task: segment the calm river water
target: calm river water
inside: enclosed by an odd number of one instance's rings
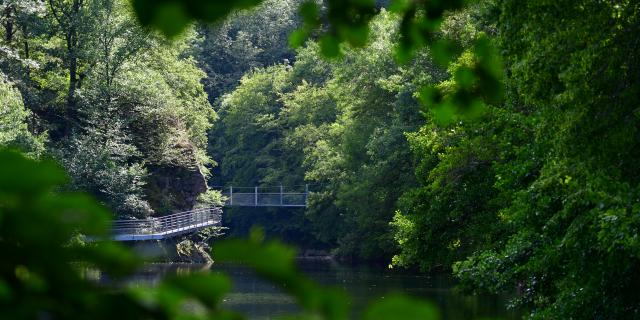
[[[427,275],[415,273],[399,272],[379,267],[345,265],[330,261],[307,261],[299,261],[300,269],[311,278],[322,284],[341,287],[350,295],[352,308],[356,315],[363,310],[368,303],[391,292],[399,292],[427,299],[439,305],[445,319],[519,319],[521,314],[505,307],[507,298],[496,296],[465,296],[453,290],[454,282],[448,275]],[[232,278],[234,285],[232,292],[223,303],[229,308],[243,313],[251,319],[270,319],[296,312],[297,308],[294,301],[272,284],[259,279],[249,270],[243,266],[215,264],[209,268],[213,271],[222,271]],[[128,280],[128,285],[154,284],[167,275],[188,273],[202,270],[203,266],[183,264],[151,264],[146,266],[132,278]]]

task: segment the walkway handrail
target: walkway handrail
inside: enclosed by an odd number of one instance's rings
[[[121,235],[129,235],[133,237],[145,235],[162,235],[169,236],[176,233],[186,231],[207,227],[220,222],[222,210],[217,206],[212,208],[205,208],[182,212],[177,213],[155,218],[123,220],[117,220],[113,221],[112,233],[116,236]]]
[[[268,189],[273,190],[274,187],[236,187],[230,186],[220,191],[226,197],[225,206],[242,206],[265,207],[306,207],[308,203],[309,186],[305,184],[304,192],[285,192],[284,186],[278,186],[279,192],[260,192],[260,189]],[[249,189],[253,192],[238,192],[237,189]]]

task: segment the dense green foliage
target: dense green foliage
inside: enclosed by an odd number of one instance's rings
[[[511,142],[518,156],[507,164],[511,174],[499,173],[497,186],[511,188],[501,196],[499,215],[510,230],[493,249],[479,252],[456,267],[456,271],[466,282],[496,289],[518,284],[525,293],[521,299],[535,306],[533,315],[538,318],[638,318],[640,301],[635,293],[640,283],[637,271],[640,266],[638,234],[640,228],[638,194],[640,179],[638,161],[640,120],[637,107],[640,90],[640,66],[638,62],[638,38],[640,5],[636,2],[613,3],[584,1],[568,1],[552,5],[517,6],[505,1],[497,3],[499,40],[505,56],[512,98],[509,109],[525,116],[532,124],[530,141],[517,144],[507,135],[503,140]]]
[[[639,28],[637,3],[568,2],[545,4],[516,5],[506,0],[483,7],[483,26],[494,30],[506,65],[506,102],[488,107],[485,115],[475,121],[460,121],[441,129],[430,124],[409,135],[412,147],[422,158],[416,172],[424,185],[405,194],[394,222],[398,229],[397,235],[402,251],[394,260],[401,265],[418,264],[424,269],[455,263],[454,271],[467,287],[499,292],[517,287],[520,294],[516,302],[531,306],[533,318],[637,318],[639,301],[634,293],[640,282],[636,271],[639,266],[637,235],[638,231],[638,132],[637,99],[639,90],[636,37],[628,36]]]
[[[452,267],[466,288],[499,292],[518,290],[516,302],[532,308],[532,317],[636,318],[639,303],[632,291],[638,286],[637,223],[637,118],[638,75],[634,32],[638,27],[638,4],[572,3],[553,5],[515,5],[509,2],[485,2],[446,16],[432,40],[454,46],[452,63],[443,69],[437,47],[417,51],[409,64],[397,64],[395,46],[402,41],[402,24],[393,14],[383,13],[371,25],[370,43],[359,51],[341,46],[342,59],[327,63],[315,62],[323,45],[310,42],[296,54],[295,64],[272,67],[250,73],[222,102],[221,115],[229,145],[219,156],[223,171],[235,183],[276,185],[303,176],[317,187],[303,220],[287,218],[298,231],[302,222],[320,241],[337,248],[336,254],[361,258],[387,258],[394,254],[394,265],[419,267],[424,270]],[[255,212],[244,219],[281,226],[284,220],[255,218]],[[505,71],[493,56],[491,46],[499,48]],[[490,82],[503,77],[504,90]]]
[[[198,34],[203,39],[197,47],[197,60],[207,75],[203,82],[213,105],[224,94],[233,90],[238,84],[243,75],[254,68],[265,67],[275,64],[279,64],[286,60],[293,60],[295,56],[287,41],[288,36],[299,24],[297,16],[298,0],[268,0],[256,8],[247,11],[235,12],[225,20],[213,25],[199,25]]]
[[[271,226],[280,225],[280,229],[307,230],[326,245],[334,246],[340,243],[341,254],[370,259],[389,258],[394,247],[388,223],[393,213],[395,202],[401,191],[413,182],[411,157],[403,133],[417,128],[423,120],[418,111],[418,103],[412,96],[419,81],[425,81],[431,75],[417,74],[410,68],[401,67],[394,62],[393,53],[395,34],[389,34],[388,30],[397,29],[397,20],[385,12],[372,26],[373,39],[370,45],[361,50],[345,49],[345,58],[334,62],[325,62],[320,55],[318,46],[312,43],[300,50],[293,65],[283,64],[252,72],[242,79],[240,86],[222,99],[220,113],[226,147],[221,149],[221,173],[229,184],[242,185],[262,184],[267,186],[312,184],[313,195],[312,206],[305,216],[288,210],[280,210],[281,219],[265,218],[267,231]],[[244,218],[261,224],[261,218],[250,213]],[[425,56],[420,61],[429,61]]]
[[[193,32],[171,42],[137,26],[127,2],[118,0],[101,1],[57,0],[46,3],[27,1],[10,1],[2,3],[3,17],[1,64],[3,71],[14,85],[2,80],[3,100],[7,99],[11,112],[19,112],[22,105],[31,111],[10,115],[26,125],[24,117],[32,113],[27,122],[34,132],[47,132],[49,139],[45,142],[47,153],[61,161],[72,177],[72,189],[89,191],[122,216],[142,216],[192,207],[199,194],[206,191],[207,165],[212,162],[206,153],[207,133],[215,116],[200,81],[206,75],[197,68],[192,56]],[[3,144],[17,143],[31,152],[42,147],[46,135],[41,134],[31,143],[27,135],[8,132]],[[184,181],[182,185],[168,187],[168,181],[177,177]]]
[[[32,157],[47,155],[57,158],[72,175],[71,189],[88,191],[123,216],[143,216],[220,201],[220,196],[206,187],[210,172],[215,185],[312,187],[308,209],[228,209],[225,218],[233,233],[248,233],[254,223],[263,225],[267,235],[313,247],[331,248],[338,256],[391,262],[395,266],[452,270],[467,290],[516,293],[514,304],[530,308],[532,318],[638,318],[640,277],[639,134],[640,61],[638,44],[640,5],[634,1],[473,1],[298,1],[290,0],[220,1],[134,0],[131,9],[126,2],[113,0],[51,0],[46,4],[15,0],[1,2],[2,42],[0,49],[0,144],[23,150]],[[301,304],[318,309],[337,304],[302,297]],[[303,281],[288,284],[292,293],[316,292]],[[170,41],[134,23],[133,13],[141,22],[175,38]],[[248,254],[233,258],[259,265],[265,261]],[[265,275],[286,282],[279,271],[266,270]]]

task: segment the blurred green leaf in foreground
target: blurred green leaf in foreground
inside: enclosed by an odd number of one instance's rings
[[[427,47],[437,64],[455,72],[455,78],[445,87],[425,86],[418,90],[421,102],[442,126],[448,126],[463,117],[476,118],[484,112],[487,104],[499,104],[503,97],[502,73],[503,69],[499,56],[489,38],[483,34],[475,39],[472,50],[465,51],[462,45],[454,40],[442,35],[441,26],[447,15],[464,8],[474,2],[461,0],[445,1],[393,0],[384,5],[372,0],[329,0],[321,3],[310,0],[302,3],[299,8],[299,15],[303,25],[288,36],[291,47],[302,47],[308,39],[318,42],[323,57],[332,58],[342,56],[343,44],[362,48],[369,42],[370,23],[383,7],[400,18],[399,38],[396,45],[395,57],[398,62],[406,64],[413,60],[416,53]],[[210,23],[220,22],[235,11],[253,8],[261,4],[263,0],[233,0],[225,1],[203,0],[132,0],[134,10],[141,24],[158,30],[168,37],[173,37],[179,34],[195,21]]]
[[[232,286],[228,276],[212,273],[200,273],[166,278],[156,287],[116,288],[94,282],[81,276],[81,266],[90,266],[119,279],[131,275],[142,262],[129,249],[110,241],[82,241],[109,237],[111,213],[85,194],[56,192],[67,180],[66,174],[54,163],[30,160],[16,152],[0,151],[0,253],[0,318],[7,319],[244,319],[241,315],[222,309],[221,302]],[[221,260],[249,265],[258,274],[280,286],[297,300],[303,311],[295,319],[348,319],[350,314],[348,299],[340,290],[321,287],[301,275],[294,264],[295,251],[275,241],[263,243],[263,234],[256,230],[249,239],[221,241],[214,246],[215,257]],[[377,320],[390,319],[438,319],[437,310],[430,304],[400,296],[393,296],[370,307],[365,313],[365,319]]]

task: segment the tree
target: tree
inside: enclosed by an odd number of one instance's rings
[[[631,35],[639,30],[637,3],[561,2],[553,5],[533,3],[517,5],[500,0],[497,4],[499,38],[505,58],[514,108],[531,119],[535,137],[529,158],[539,163],[539,170],[526,170],[525,174],[535,178],[511,195],[502,212],[504,221],[514,230],[495,249],[481,251],[456,266],[455,271],[465,282],[494,290],[517,285],[524,291],[521,302],[533,304],[532,318],[634,318],[638,316],[638,298],[631,293],[640,284],[636,271],[640,262],[637,249],[638,215],[636,195],[638,184],[638,117],[633,116],[637,106],[639,65],[634,57],[638,55],[637,39]],[[519,171],[517,161],[509,169]]]
[[[195,205],[199,194],[207,191],[206,180],[212,162],[206,154],[207,133],[215,116],[200,81],[205,76],[195,65],[191,52],[194,33],[170,42],[138,26],[128,2],[119,0],[51,0],[43,7],[34,9],[15,1],[7,3],[12,9],[10,18],[30,33],[14,31],[13,42],[7,44],[8,51],[0,60],[2,68],[22,94],[25,106],[35,114],[30,123],[36,131],[49,133],[48,153],[61,160],[73,177],[72,188],[88,190],[123,216],[140,216],[190,208]],[[182,185],[166,184],[169,177],[185,180]],[[27,50],[18,44],[22,36],[30,44]]]
[[[44,142],[46,139],[46,134],[35,135],[29,130],[28,125],[32,115],[30,111],[25,108],[23,103],[21,94],[11,83],[7,81],[4,74],[0,73],[0,146],[14,148],[16,148],[29,155],[36,158],[44,152]]]
[[[388,13],[380,16],[373,25],[374,37],[371,44],[361,51],[345,49],[345,58],[339,61],[323,62],[320,45],[310,42],[307,47],[299,50],[294,65],[285,64],[257,70],[245,77],[237,88],[223,99],[220,114],[224,135],[215,136],[223,138],[227,149],[222,148],[220,160],[223,180],[235,184],[291,185],[307,183],[318,185],[311,199],[311,207],[301,220],[286,214],[295,227],[310,233],[326,246],[338,246],[343,256],[371,259],[389,258],[395,248],[389,224],[398,198],[403,190],[413,183],[411,171],[412,163],[404,132],[413,130],[423,121],[419,113],[418,101],[413,97],[413,91],[423,75],[401,67],[394,61],[393,51],[396,34],[387,32],[397,27],[397,18]],[[267,231],[283,230],[290,225],[281,219],[267,218],[258,222],[264,223]],[[416,62],[431,65],[428,58]]]
[[[231,92],[238,84],[243,75],[253,69],[283,63],[286,59],[292,63],[295,56],[294,52],[288,45],[287,36],[300,24],[296,10],[300,0],[269,0],[257,7],[247,11],[235,12],[223,21],[213,25],[200,25],[197,29],[203,41],[196,47],[198,61],[202,68],[208,74],[205,83],[205,88],[210,98],[212,104],[226,93]]]
[[[52,27],[64,40],[66,52],[63,57],[64,64],[68,75],[68,87],[66,97],[66,110],[65,115],[67,122],[63,135],[68,136],[72,128],[79,125],[76,91],[82,84],[82,82],[86,76],[86,70],[92,62],[89,55],[93,33],[91,29],[95,26],[95,10],[99,1],[89,0],[48,0],[48,12],[51,16]]]

